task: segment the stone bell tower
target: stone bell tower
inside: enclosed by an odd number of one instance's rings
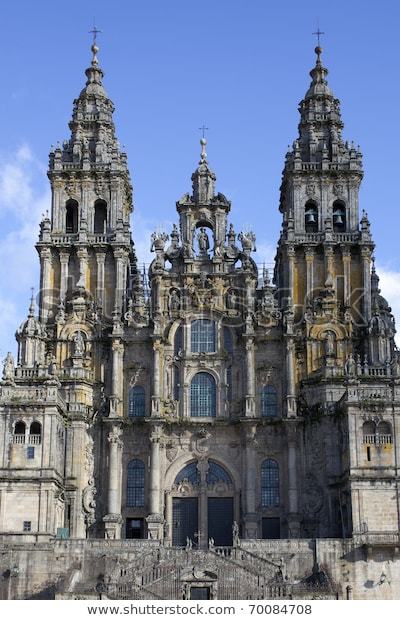
[[[312,374],[325,365],[328,374],[333,372],[333,366],[343,369],[347,358],[354,353],[354,346],[371,317],[371,277],[370,272],[373,244],[367,217],[364,212],[360,224],[358,197],[360,184],[363,176],[361,151],[352,143],[343,141],[340,102],[333,94],[326,80],[327,72],[321,61],[322,50],[319,46],[314,49],[317,56],[315,67],[311,71],[311,84],[299,107],[300,117],[299,134],[286,158],[281,189],[280,210],[283,215],[283,225],[278,247],[275,277],[282,304],[291,309],[297,337],[296,349],[301,359],[301,365],[295,363],[293,346],[289,363],[296,384],[303,376]],[[305,347],[304,354],[300,354],[299,347]]]

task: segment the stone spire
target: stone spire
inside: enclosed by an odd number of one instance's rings
[[[316,46],[315,51],[317,57],[315,67],[309,72],[312,80],[309,88],[299,106],[299,110],[301,117],[299,125],[299,137],[293,144],[293,150],[287,155],[287,165],[298,167],[302,162],[317,163],[323,170],[328,164],[333,162],[350,166],[355,170],[362,171],[362,155],[358,148],[352,143],[344,143],[342,139],[343,124],[340,111],[340,101],[334,95],[327,82],[328,71],[323,65],[321,58],[323,48]]]
[[[201,154],[198,168],[196,170],[192,175],[193,199],[196,203],[205,204],[210,203],[215,194],[215,187],[216,175],[210,170],[207,158],[207,154],[205,149],[207,144],[205,137],[200,138],[201,150]]]
[[[104,74],[99,64],[98,57],[99,47],[94,41],[91,47],[92,57],[90,66],[86,69],[85,74],[87,79],[84,87],[81,91],[78,98],[74,100],[72,118],[69,124],[71,132],[71,138],[60,146],[50,153],[50,170],[62,170],[64,162],[69,164],[73,163],[84,170],[91,168],[93,164],[112,164],[113,169],[127,171],[126,153],[121,152],[115,133],[113,118],[114,106],[103,86],[103,80]]]

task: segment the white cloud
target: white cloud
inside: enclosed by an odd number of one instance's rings
[[[0,153],[0,224],[3,231],[0,247],[0,324],[1,328],[0,351],[15,350],[14,332],[26,314],[29,301],[30,287],[34,286],[38,289],[39,267],[38,257],[34,245],[37,240],[41,215],[50,207],[50,193],[43,170],[43,165],[35,159],[28,145],[24,144],[11,154]]]

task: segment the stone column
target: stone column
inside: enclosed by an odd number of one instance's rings
[[[60,252],[60,297],[60,301],[65,299],[67,291],[68,285],[68,274],[69,252]]]
[[[294,303],[294,279],[295,257],[295,249],[291,246],[287,246],[288,269],[288,287],[289,289],[288,296]]]
[[[152,408],[151,415],[157,417],[159,416],[160,412],[160,389],[161,367],[161,350],[162,346],[160,340],[160,338],[156,338],[153,343],[153,385],[152,404]]]
[[[289,336],[286,340],[286,360],[287,382],[287,417],[296,417],[296,399],[295,376],[295,345],[293,337]]]
[[[86,248],[81,248],[77,250],[77,256],[79,260],[79,284],[88,290],[87,281],[87,270],[88,252]]]
[[[297,425],[293,422],[289,422],[286,428],[287,433],[288,457],[288,513],[287,517],[288,525],[288,534],[290,538],[296,538],[300,537],[300,518],[298,512],[298,491],[297,468],[296,458],[297,450]]]
[[[114,249],[114,255],[116,262],[116,285],[114,307],[118,309],[121,313],[123,303],[123,299],[125,291],[126,277],[126,253],[125,249],[121,248]]]
[[[104,311],[105,309],[105,263],[106,255],[105,251],[96,251],[97,273],[97,286],[96,297],[98,306]]]
[[[344,306],[350,306],[351,290],[351,251],[349,246],[343,246],[342,249],[343,273],[344,275]]]
[[[246,417],[255,417],[255,372],[254,349],[254,338],[251,336],[247,336],[246,340],[246,408],[245,413]]]
[[[307,301],[310,302],[313,296],[314,282],[314,275],[313,271],[314,265],[313,266],[314,261],[315,251],[313,247],[305,247],[306,273],[306,293]]]
[[[367,324],[371,317],[371,265],[370,267],[371,259],[371,252],[370,248],[366,247],[362,247],[361,251],[363,270],[363,280],[364,296],[363,307],[364,319]]]
[[[122,448],[123,444],[121,439],[122,429],[118,426],[114,425],[108,434],[109,450],[108,477],[108,496],[107,500],[108,508],[108,513],[103,519],[105,526],[105,537],[109,539],[117,539],[121,538],[121,526],[122,522],[121,509],[121,488],[120,484],[122,468]]]
[[[148,537],[151,539],[162,539],[163,535],[163,528],[164,520],[160,511],[160,478],[161,474],[160,467],[160,428],[155,426],[150,435],[150,461],[149,484],[149,509],[150,513],[146,520],[148,527]]]
[[[325,284],[330,283],[334,288],[334,280],[333,257],[333,247],[330,245],[324,245],[325,263]]]
[[[112,377],[111,386],[110,409],[110,417],[122,415],[122,410],[121,405],[123,401],[123,366],[122,362],[124,347],[120,339],[117,338],[112,341]]]
[[[244,496],[245,500],[244,529],[244,537],[248,539],[254,539],[259,537],[258,530],[258,517],[256,505],[256,485],[259,478],[256,469],[255,450],[254,441],[257,429],[256,425],[252,424],[245,429],[245,492]]]
[[[41,321],[46,321],[49,315],[49,311],[52,299],[51,294],[51,284],[50,280],[51,274],[51,252],[50,248],[40,248],[41,272],[41,281],[40,300],[39,317]]]

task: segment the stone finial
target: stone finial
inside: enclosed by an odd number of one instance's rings
[[[216,175],[210,170],[207,159],[207,154],[205,149],[207,144],[207,139],[203,137],[200,139],[201,149],[201,153],[198,167],[192,176],[193,198],[196,203],[209,203],[215,195],[215,187]]]

